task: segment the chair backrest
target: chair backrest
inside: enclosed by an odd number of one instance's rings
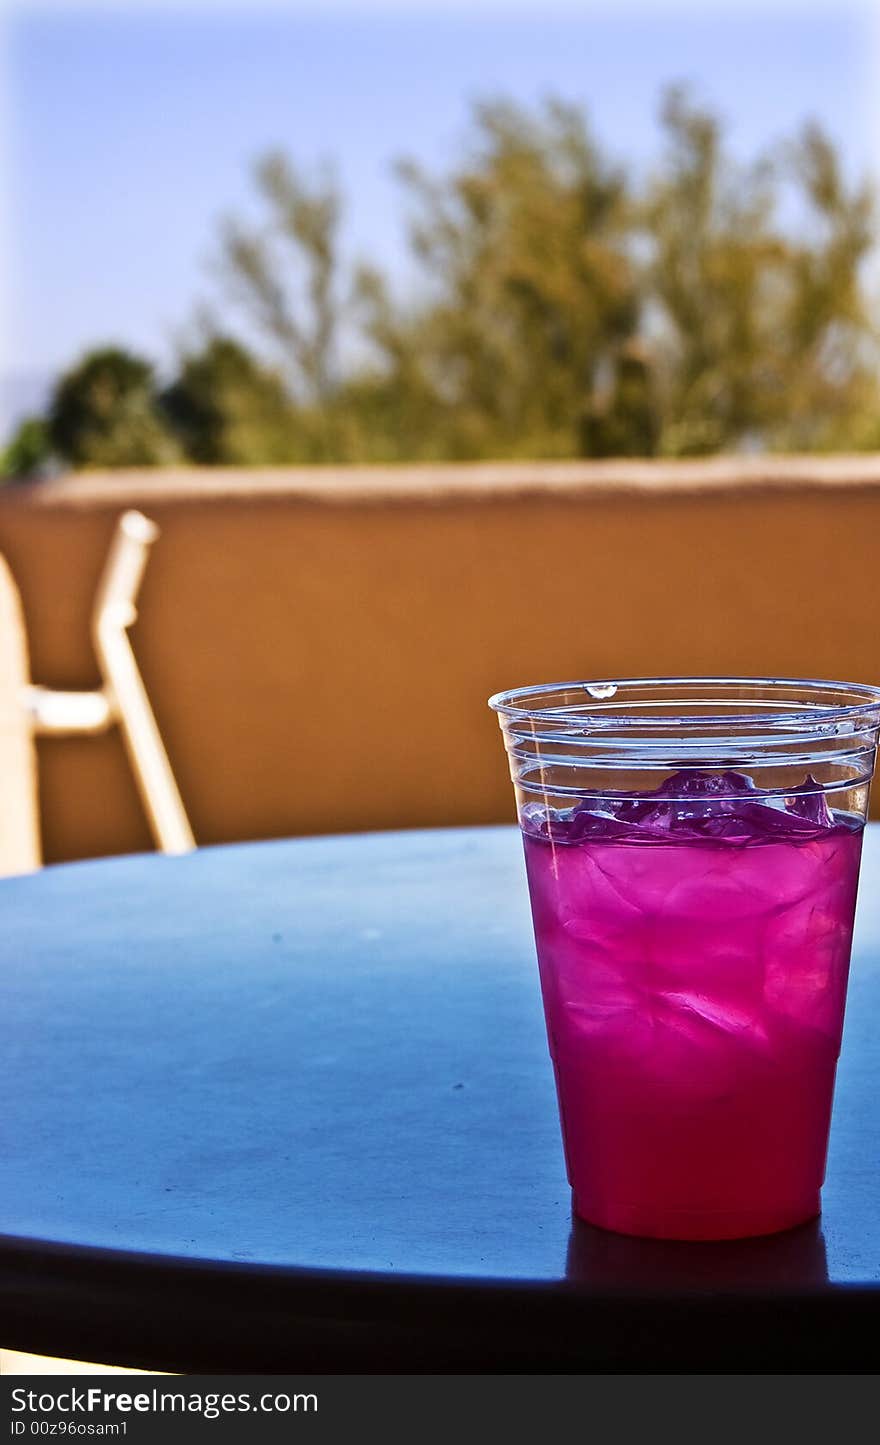
[[[28,872],[38,868],[41,864],[38,813],[36,755],[30,721],[22,704],[23,691],[29,682],[27,645],[20,596],[4,558],[0,557],[0,876]]]

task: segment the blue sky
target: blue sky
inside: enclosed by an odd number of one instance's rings
[[[459,8],[336,6],[317,12],[294,4],[255,11],[246,7],[109,6],[94,10],[13,4],[6,18],[7,197],[7,316],[2,371],[10,385],[5,408],[92,342],[122,340],[167,364],[198,298],[218,296],[210,265],[218,216],[249,205],[247,166],[260,149],[281,144],[305,165],[334,157],[347,196],[346,247],[404,275],[400,196],[389,170],[392,158],[406,152],[438,168],[452,159],[465,134],[469,99],[502,93],[530,102],[551,91],[586,105],[600,138],[623,161],[644,167],[657,152],[656,101],[664,83],[685,79],[729,121],[732,144],[743,156],[792,132],[810,115],[819,117],[839,142],[854,172],[869,166],[877,146],[869,109],[872,72],[877,70],[867,5],[767,3],[759,8],[571,5],[504,5],[498,1],[472,13]]]

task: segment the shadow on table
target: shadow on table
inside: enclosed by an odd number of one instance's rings
[[[566,1259],[566,1277],[571,1283],[586,1285],[592,1290],[656,1290],[690,1288],[806,1288],[828,1283],[825,1241],[819,1219],[779,1234],[747,1240],[698,1243],[638,1239],[605,1231],[573,1218]]]

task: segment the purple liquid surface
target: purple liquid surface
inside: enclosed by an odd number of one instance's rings
[[[564,812],[527,804],[521,816],[546,1020],[556,1075],[566,1158],[576,1212],[594,1223],[623,1232],[673,1238],[730,1238],[782,1229],[817,1214],[824,1168],[835,1070],[840,1045],[861,845],[861,822],[833,812],[811,777],[784,799],[761,793],[742,774],[676,774],[650,795],[586,799]]]

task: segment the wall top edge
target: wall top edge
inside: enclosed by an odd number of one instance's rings
[[[880,453],[853,456],[722,456],[709,459],[476,463],[350,467],[328,466],[253,469],[223,468],[176,468],[74,473],[50,480],[0,487],[0,507],[89,507],[178,502],[190,504],[209,499],[252,500],[286,499],[314,503],[353,503],[505,500],[531,495],[585,500],[615,496],[666,497],[672,494],[698,494],[880,489]]]

